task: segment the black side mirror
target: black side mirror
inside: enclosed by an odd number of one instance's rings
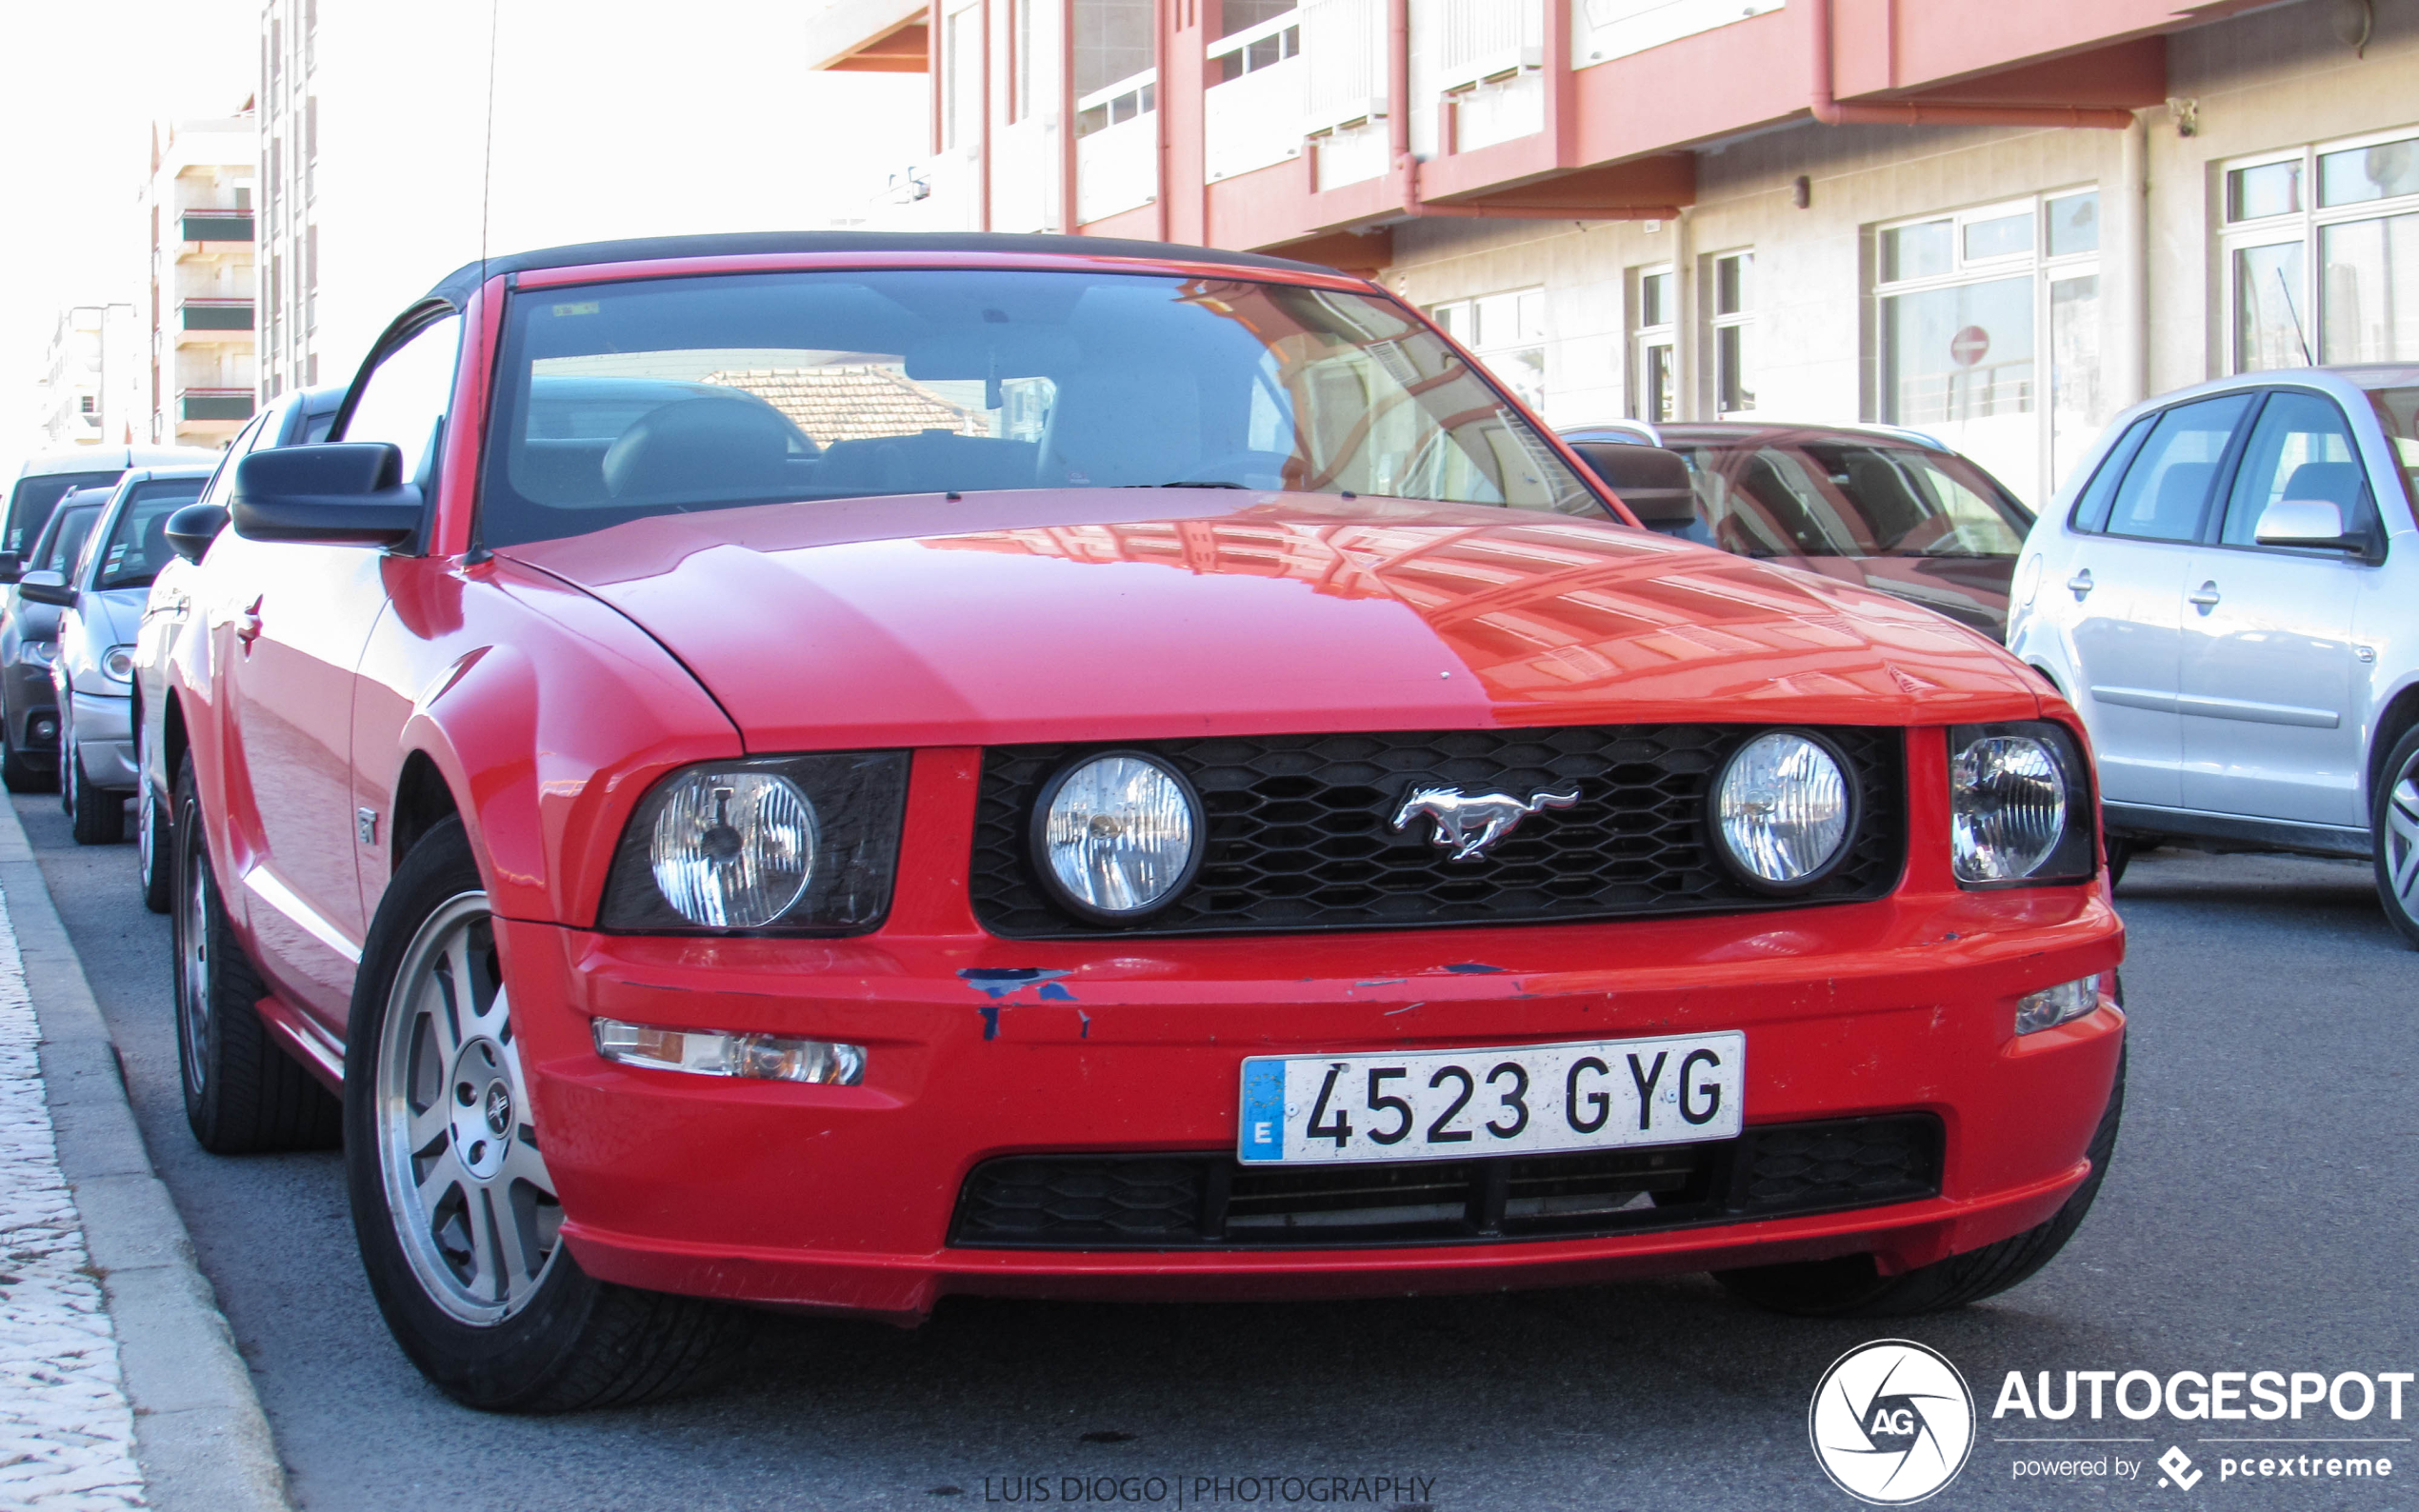
[[[1571,447],[1647,527],[1669,533],[1693,526],[1697,519],[1694,493],[1686,458],[1676,451],[1657,447],[1614,443],[1576,442]]]
[[[167,544],[185,561],[199,564],[218,535],[229,524],[229,512],[215,504],[196,503],[180,507],[169,517],[164,533]]]
[[[238,462],[230,500],[230,522],[238,535],[251,540],[388,546],[410,538],[421,527],[425,507],[418,487],[400,481],[401,452],[388,443],[339,443],[257,450]]]
[[[13,551],[0,552],[0,586],[17,583],[22,575],[22,566],[19,554]]]
[[[60,607],[69,607],[74,604],[77,594],[68,586],[64,573],[52,570],[38,570],[23,574],[17,586],[21,599],[32,603]]]

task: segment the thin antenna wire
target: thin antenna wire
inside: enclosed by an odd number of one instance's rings
[[[485,128],[483,149],[482,212],[480,242],[480,286],[485,286],[489,252],[489,229],[491,200],[493,109],[495,89],[499,0],[490,0],[490,32]]]
[[[2294,307],[2289,288],[2281,266],[2274,269],[2279,282],[2281,294],[2289,313],[2292,320],[2306,367],[2316,367],[2300,316]]]

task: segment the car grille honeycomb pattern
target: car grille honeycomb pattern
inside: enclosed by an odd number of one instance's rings
[[[1937,1196],[1943,1147],[1942,1124],[1925,1114],[1751,1127],[1736,1141],[1463,1162],[1275,1167],[1246,1166],[1222,1154],[1140,1155],[1027,1155],[978,1164],[962,1188],[950,1243],[960,1247],[1077,1250],[1308,1247],[1474,1243],[1667,1229],[1879,1205]]]
[[[1201,795],[1209,828],[1204,863],[1186,895],[1154,915],[1128,925],[1093,924],[1058,909],[1038,881],[1027,841],[1033,806],[1046,781],[1070,759],[1110,747],[1057,745],[990,747],[985,754],[970,887],[977,918],[992,934],[1020,939],[1068,939],[1111,934],[1260,933],[1559,921],[1753,910],[1882,897],[1897,883],[1905,851],[1903,732],[1894,728],[1840,727],[1822,730],[1851,761],[1861,812],[1849,857],[1808,892],[1779,898],[1743,885],[1716,861],[1705,818],[1709,784],[1730,753],[1769,726],[1693,725],[1228,738],[1138,744],[1183,772]],[[1456,863],[1429,840],[1434,826],[1424,818],[1396,832],[1389,822],[1411,789],[1431,785],[1519,797],[1576,783],[1579,803],[1530,816],[1482,857]]]

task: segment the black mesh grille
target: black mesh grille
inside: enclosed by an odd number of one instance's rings
[[[1013,939],[1075,938],[1109,933],[1270,932],[1512,923],[1749,910],[1881,897],[1896,884],[1905,849],[1903,734],[1895,728],[1839,727],[1821,730],[1851,762],[1861,815],[1849,858],[1809,892],[1780,899],[1739,883],[1713,856],[1705,821],[1707,789],[1726,758],[1765,727],[1703,725],[1227,738],[1140,745],[1182,771],[1200,793],[1208,815],[1209,842],[1198,878],[1179,901],[1139,924],[1103,926],[1056,908],[1032,872],[1027,839],[1033,806],[1045,782],[1070,758],[1103,747],[1060,745],[992,747],[986,752],[971,876],[972,905],[987,930]],[[1432,825],[1425,817],[1397,832],[1389,821],[1413,787],[1440,785],[1527,798],[1577,784],[1579,803],[1529,816],[1481,858],[1457,863],[1429,842]]]
[[[1927,1114],[1751,1127],[1736,1141],[1466,1162],[1282,1167],[1246,1166],[1222,1154],[1018,1156],[978,1164],[963,1187],[950,1243],[965,1248],[1117,1249],[1325,1247],[1571,1237],[1701,1225],[1912,1201],[1938,1195],[1943,1126]]]

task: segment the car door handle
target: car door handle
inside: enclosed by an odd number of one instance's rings
[[[2220,602],[2220,595],[2213,581],[2203,583],[2200,588],[2187,596],[2188,602],[2196,607],[2201,614],[2206,615]]]
[[[248,652],[262,631],[263,624],[260,613],[265,598],[256,598],[250,607],[245,609],[238,619],[235,631],[236,637]]]
[[[2082,602],[2095,586],[2088,568],[2080,571],[2067,582],[2066,586],[2073,594],[2078,603]]]

